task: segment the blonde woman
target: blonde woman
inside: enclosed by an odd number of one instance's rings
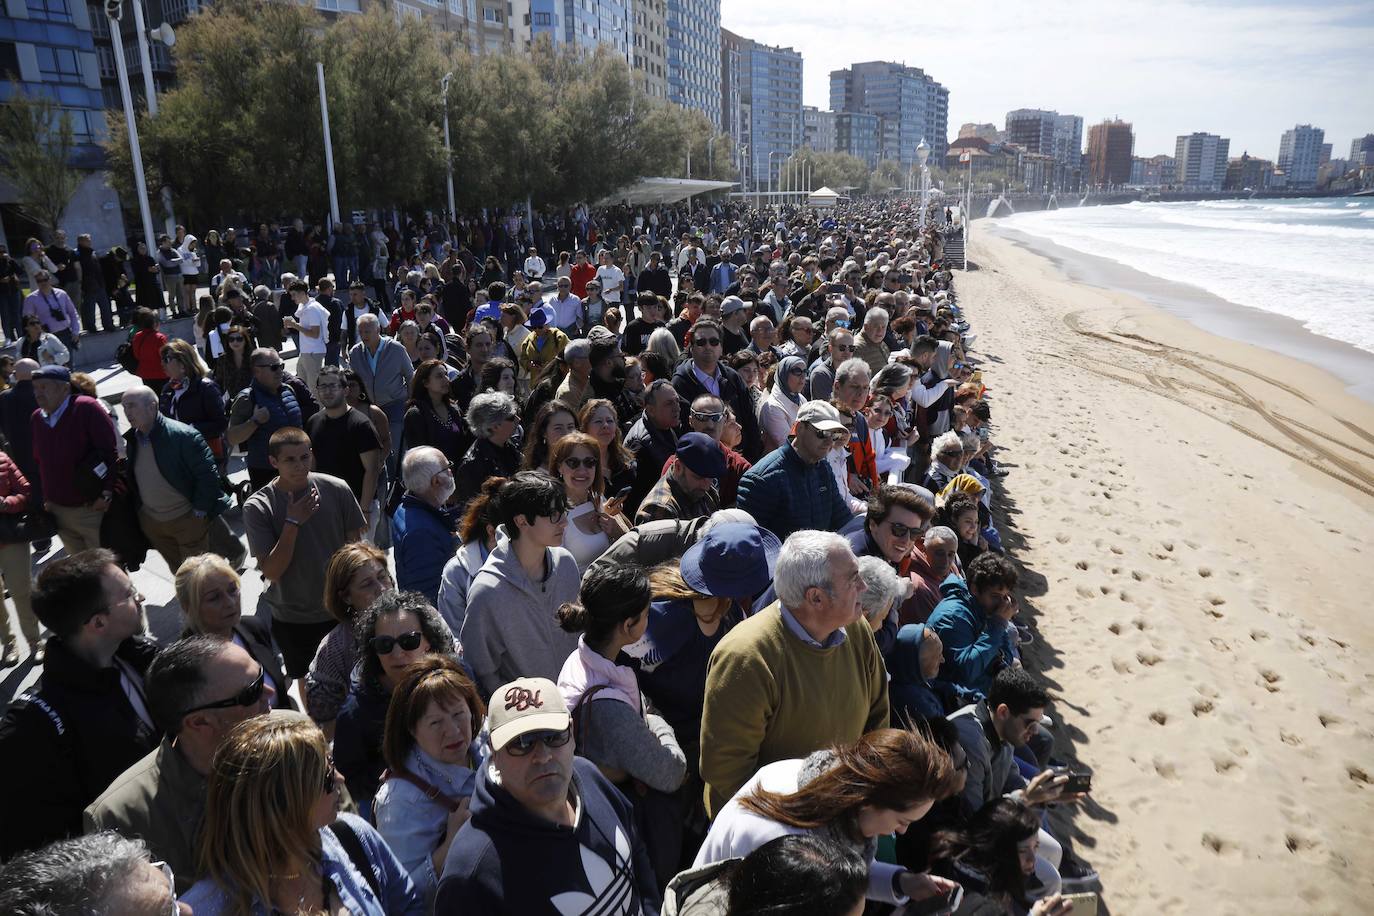
[[[206,876],[181,898],[198,914],[350,914],[354,916],[392,916],[425,913],[425,905],[408,874],[376,830],[355,815],[339,815],[340,781],[322,731],[302,713],[279,712],[242,722],[230,732],[215,755],[208,780],[205,819],[198,843],[198,863]]]
[[[262,667],[265,682],[275,690],[274,708],[295,709],[295,704],[288,694],[292,682],[284,673],[279,655],[272,640],[269,626],[255,617],[246,619],[242,617],[240,578],[230,563],[218,554],[205,553],[184,559],[175,575],[175,593],[187,620],[186,635],[197,634],[233,641],[248,652]]]

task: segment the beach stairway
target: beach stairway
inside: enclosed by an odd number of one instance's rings
[[[951,235],[945,239],[943,248],[944,260],[952,268],[967,269],[964,236],[962,232]]]

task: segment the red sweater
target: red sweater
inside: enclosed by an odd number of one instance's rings
[[[17,514],[27,510],[31,490],[29,482],[11,458],[3,452],[0,452],[0,514]]]
[[[72,395],[55,427],[49,427],[40,410],[35,410],[31,418],[34,457],[39,470],[44,496],[47,501],[60,506],[74,507],[86,504],[75,486],[75,468],[92,452],[97,452],[106,463],[112,478],[114,466],[118,456],[116,433],[113,422],[101,403],[85,395]]]
[[[572,293],[582,299],[586,299],[586,284],[596,276],[596,266],[590,263],[576,264],[572,267],[570,277]]]
[[[159,331],[142,330],[136,333],[131,342],[133,352],[139,363],[135,375],[146,381],[166,380],[168,376],[161,366],[161,350],[168,342],[168,338]]]

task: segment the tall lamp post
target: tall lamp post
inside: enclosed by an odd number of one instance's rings
[[[446,172],[448,215],[448,220],[454,220],[456,216],[455,197],[453,179],[449,122],[447,103],[447,96],[453,72],[449,71],[441,80],[441,94],[443,109],[443,129],[446,158]]]
[[[768,160],[769,194],[769,202],[774,203],[774,174],[772,170],[772,162],[775,155],[785,154],[782,151],[774,150],[769,152]]]
[[[156,249],[140,147],[120,28],[123,9],[123,0],[105,0],[105,12],[110,21],[110,29],[116,68],[129,138],[130,152],[141,219],[147,251],[152,252]]]
[[[916,149],[916,158],[921,171],[921,206],[919,226],[923,231],[926,226],[927,213],[926,198],[929,180],[927,166],[926,164],[930,154],[930,147],[923,137]]]

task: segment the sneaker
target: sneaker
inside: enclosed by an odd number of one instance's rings
[[[1061,861],[1059,871],[1064,891],[1078,890],[1089,886],[1098,884],[1100,880],[1099,875],[1092,867],[1066,852]]]
[[[0,652],[0,669],[13,667],[19,663],[19,656],[15,642],[11,641],[5,644],[2,652]]]

